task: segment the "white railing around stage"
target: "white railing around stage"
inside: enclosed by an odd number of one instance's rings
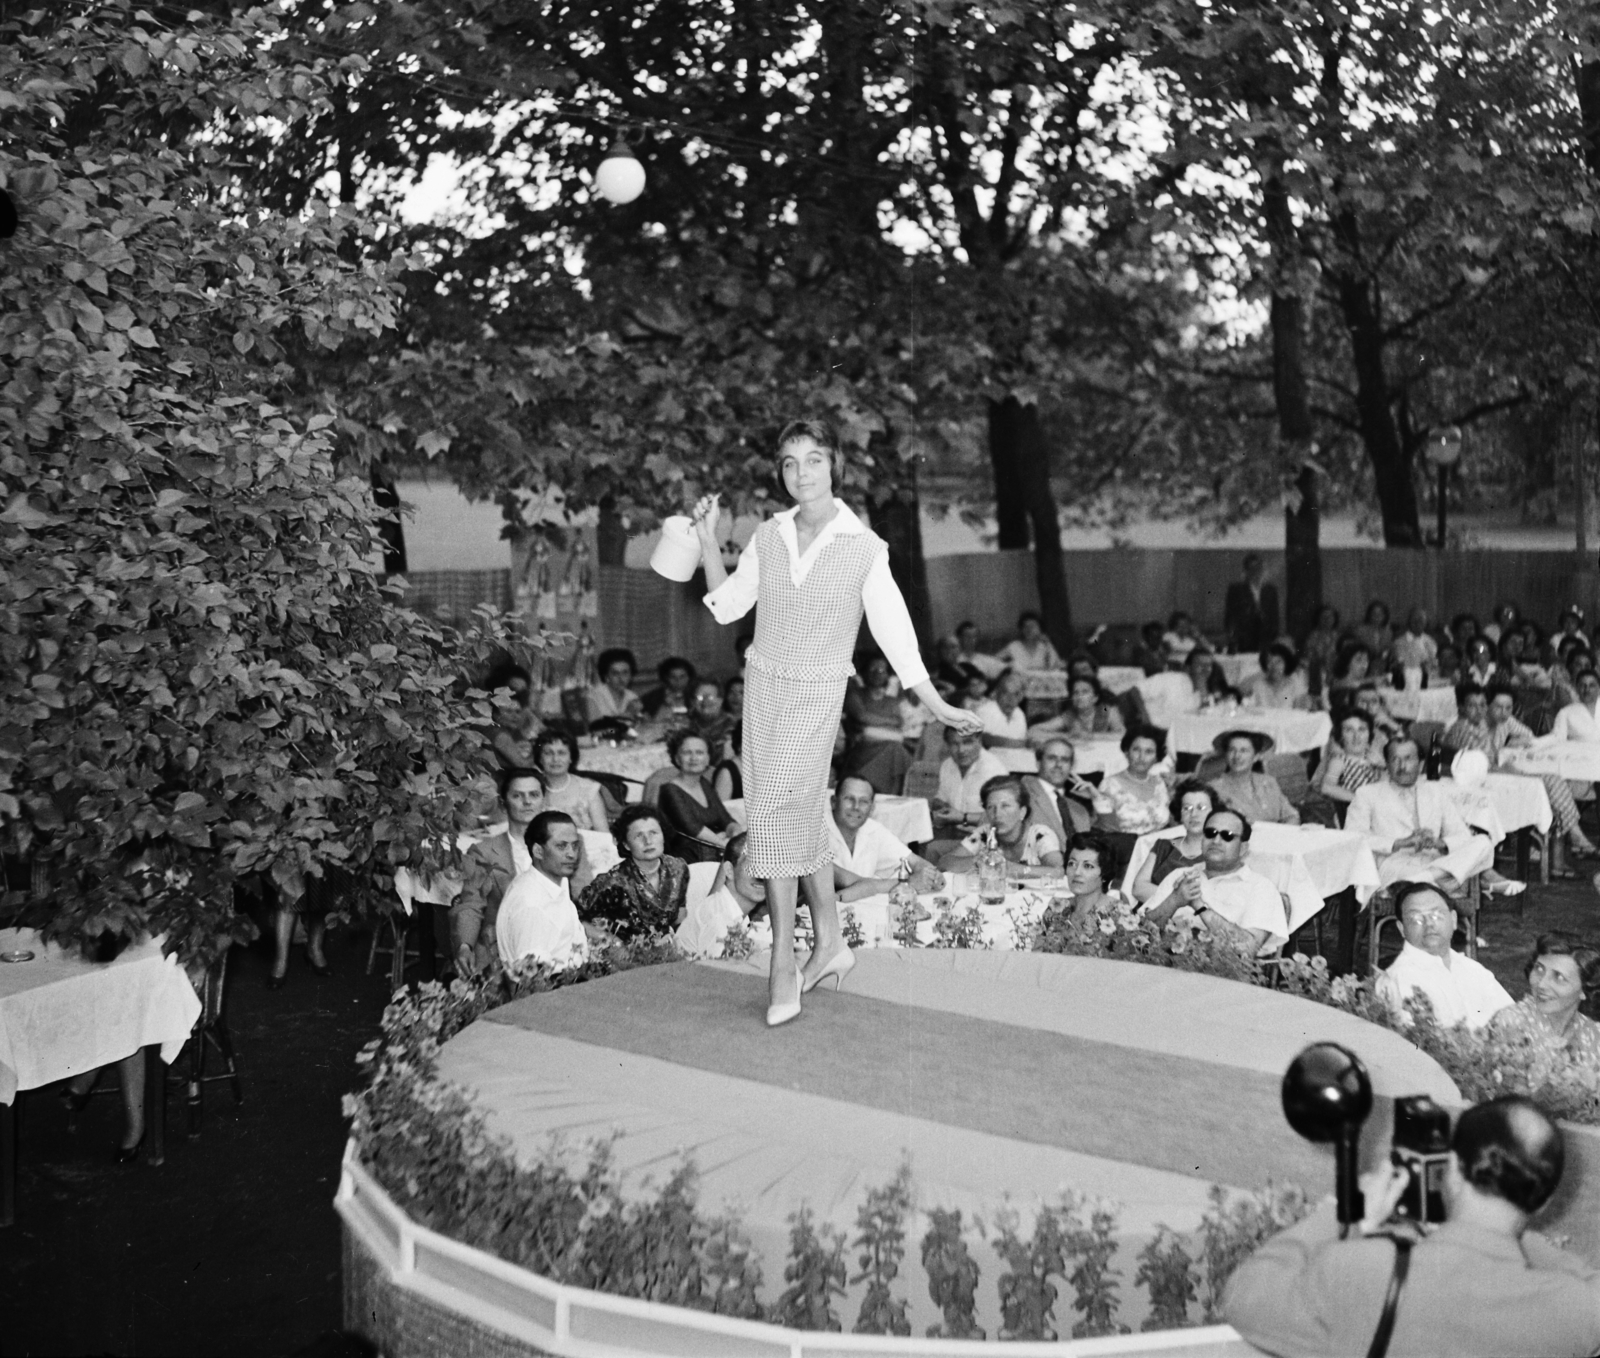
[[[335,1207],[358,1246],[370,1256],[388,1283],[442,1309],[558,1358],[637,1358],[641,1355],[693,1355],[698,1358],[865,1358],[869,1355],[937,1355],[941,1358],[1079,1358],[1159,1356],[1168,1358],[1245,1358],[1255,1352],[1229,1326],[1210,1326],[1060,1342],[950,1340],[800,1331],[562,1285],[412,1222],[357,1160],[353,1144],[347,1145]]]

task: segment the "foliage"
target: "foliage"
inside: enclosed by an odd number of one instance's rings
[[[904,1300],[893,1298],[891,1288],[905,1254],[905,1218],[911,1207],[909,1163],[903,1162],[895,1178],[885,1185],[869,1191],[857,1215],[857,1236],[852,1245],[860,1251],[858,1258],[860,1272],[850,1277],[849,1285],[868,1284],[854,1329],[854,1333],[909,1335],[911,1331]]]
[[[1080,924],[1073,921],[1070,908],[1050,904],[1044,908],[1039,936],[1035,946],[1039,951],[1110,960],[1136,962],[1261,984],[1265,975],[1258,961],[1224,939],[1214,939],[1202,928],[1191,929],[1175,923],[1165,928],[1147,922],[1125,908],[1104,912]]]
[[[933,925],[934,937],[931,946],[935,948],[978,949],[987,949],[989,945],[984,936],[984,917],[978,905],[974,903],[963,913],[958,915],[952,906],[936,910]]]
[[[1008,1267],[997,1279],[1002,1320],[998,1338],[1052,1340],[1058,1338],[1054,1325],[1054,1307],[1059,1291],[1051,1279],[1065,1276],[1067,1245],[1059,1215],[1046,1205],[1038,1211],[1031,1239],[1020,1236],[1020,1219],[1013,1208],[997,1213],[995,1249]]]
[[[1163,1223],[1137,1256],[1139,1265],[1134,1282],[1147,1288],[1151,1299],[1151,1313],[1141,1326],[1142,1331],[1179,1328],[1189,1325],[1188,1305],[1197,1299],[1197,1275],[1192,1257],[1182,1238]]]
[[[331,868],[393,870],[425,842],[454,830],[457,795],[476,773],[488,702],[459,700],[451,686],[481,651],[403,610],[374,565],[382,556],[365,469],[341,462],[336,415],[300,398],[299,373],[327,369],[393,327],[407,257],[381,248],[356,213],[315,204],[293,219],[253,212],[231,197],[217,152],[182,138],[258,119],[296,120],[326,106],[344,73],[328,61],[277,64],[278,21],[263,11],[170,29],[119,0],[83,12],[37,10],[0,24],[0,178],[19,205],[20,231],[0,247],[0,492],[0,848],[43,866],[48,890],[26,918],[60,939],[162,931],[185,957],[200,960],[251,932],[230,902],[236,878],[261,873],[290,901]]]
[[[1114,1318],[1119,1303],[1117,1278],[1119,1274],[1109,1266],[1116,1249],[1115,1216],[1105,1202],[1092,1202],[1071,1194],[1060,1209],[1063,1219],[1067,1255],[1074,1265],[1067,1279],[1074,1289],[1074,1308],[1082,1317],[1073,1327],[1073,1338],[1126,1333],[1127,1327],[1117,1325]],[[1082,1218],[1087,1209],[1088,1221]]]
[[[1253,1193],[1234,1193],[1214,1184],[1209,1193],[1211,1205],[1201,1222],[1202,1299],[1204,1318],[1207,1323],[1222,1322],[1221,1302],[1226,1283],[1238,1265],[1271,1236],[1303,1219],[1312,1209],[1304,1191],[1295,1186],[1280,1187],[1271,1184]]]
[[[866,946],[867,938],[856,912],[850,906],[846,905],[840,908],[841,929],[845,944],[853,949]]]
[[[722,957],[731,960],[743,960],[749,958],[755,950],[755,941],[746,919],[742,919],[731,924],[724,935],[722,942]]]
[[[976,1294],[980,1273],[979,1266],[968,1250],[962,1234],[962,1213],[960,1209],[950,1210],[931,1208],[928,1213],[929,1225],[921,1243],[921,1260],[929,1281],[929,1297],[942,1311],[942,1322],[928,1329],[928,1338],[983,1339],[986,1333],[975,1321]]]
[[[784,1277],[789,1286],[779,1297],[773,1308],[773,1319],[778,1323],[794,1328],[822,1331],[838,1331],[842,1328],[839,1316],[833,1308],[834,1298],[843,1296],[848,1271],[844,1260],[845,1240],[839,1232],[826,1222],[817,1229],[809,1205],[803,1205],[790,1216],[790,1246]]]

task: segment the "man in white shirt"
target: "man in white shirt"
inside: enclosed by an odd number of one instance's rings
[[[1002,648],[997,658],[1011,669],[1021,671],[1042,671],[1063,669],[1063,663],[1050,638],[1044,635],[1040,616],[1037,612],[1028,611],[1021,614],[1018,621],[1019,637]]]
[[[974,708],[974,715],[982,721],[985,744],[1008,771],[1034,772],[1036,760],[1028,744],[1028,723],[1022,704],[1027,682],[1020,673],[1012,672],[1004,675],[994,685],[991,696]]]
[[[581,841],[575,822],[564,812],[546,811],[533,818],[525,838],[533,867],[517,876],[506,890],[495,921],[497,949],[505,967],[529,958],[560,969],[580,964],[588,957],[587,936],[569,892],[568,880],[580,861]]]
[[[1439,888],[1427,883],[1411,883],[1400,892],[1398,911],[1405,942],[1398,957],[1375,977],[1375,991],[1396,1014],[1404,1016],[1404,1000],[1415,990],[1426,996],[1438,1021],[1447,1027],[1463,1022],[1472,1030],[1483,1030],[1495,1013],[1515,1003],[1489,969],[1450,948],[1452,936],[1457,926],[1457,914]]]
[[[978,630],[976,624],[970,621],[964,621],[956,628],[956,637],[959,648],[956,658],[957,663],[969,665],[991,680],[1003,673],[1006,667],[1005,663],[994,656],[977,650]]]
[[[840,899],[854,899],[888,892],[900,879],[901,871],[908,871],[911,884],[918,891],[939,890],[943,884],[943,876],[934,866],[912,852],[882,823],[874,819],[875,792],[871,783],[864,778],[848,775],[841,779],[834,790],[830,831],[836,886],[841,892]]]
[[[1468,881],[1493,865],[1493,844],[1487,836],[1473,834],[1454,803],[1437,784],[1419,779],[1421,760],[1417,743],[1407,736],[1391,740],[1386,751],[1387,778],[1358,788],[1347,813],[1345,829],[1364,836],[1377,861],[1383,886],[1400,881],[1430,881],[1452,895],[1460,894]]]
[[[1179,909],[1187,905],[1214,936],[1232,940],[1241,950],[1252,954],[1274,949],[1287,941],[1287,910],[1275,885],[1246,865],[1252,826],[1246,818],[1231,809],[1212,812],[1203,826],[1202,864],[1165,878],[1143,913],[1151,921],[1164,926]]]
[[[1557,713],[1552,724],[1551,734],[1552,740],[1600,742],[1600,676],[1590,669],[1579,673],[1575,681],[1578,701],[1563,708]]]
[[[984,815],[981,797],[982,786],[992,777],[1003,776],[1008,771],[992,752],[984,748],[982,734],[964,732],[957,727],[945,727],[946,757],[940,765],[938,794],[931,803],[933,817],[941,829],[948,830],[980,824]]]

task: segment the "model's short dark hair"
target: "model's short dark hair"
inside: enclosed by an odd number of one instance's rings
[[[711,744],[708,738],[701,732],[691,727],[676,729],[668,738],[666,742],[667,751],[670,762],[676,767],[679,753],[684,742],[689,739],[698,739],[707,746],[708,755],[711,751]]]
[[[619,853],[626,857],[627,853],[627,835],[632,826],[644,820],[653,820],[665,830],[660,812],[656,807],[641,803],[632,803],[625,807],[612,825],[612,831]]]
[[[634,653],[626,647],[612,647],[601,651],[596,662],[596,671],[602,680],[613,665],[619,662],[626,662],[632,674],[638,674],[638,664]]]
[[[535,765],[539,763],[545,750],[553,744],[559,743],[565,745],[569,752],[571,761],[569,769],[575,772],[579,763],[579,748],[576,737],[567,732],[553,729],[545,729],[533,739],[532,754]]]
[[[1548,1201],[1560,1183],[1564,1165],[1564,1139],[1558,1126],[1530,1099],[1520,1095],[1506,1095],[1463,1111],[1456,1125],[1451,1143],[1465,1180],[1481,1191],[1502,1198],[1524,1213],[1533,1214]]]
[[[1191,795],[1204,795],[1211,804],[1207,816],[1225,808],[1215,789],[1206,783],[1191,777],[1180,782],[1174,789],[1169,804],[1169,811],[1174,824],[1181,823],[1181,811],[1184,798]]]
[[[1014,774],[1008,773],[993,777],[985,781],[980,790],[980,804],[985,805],[992,794],[1001,790],[1011,790],[1014,794],[1024,812],[1031,810],[1031,799],[1020,777]]]
[[[1102,881],[1102,890],[1108,889],[1114,872],[1113,853],[1110,843],[1104,836],[1096,832],[1076,832],[1069,836],[1063,858],[1075,851],[1091,851],[1096,854]]]
[[[1242,813],[1231,807],[1223,805],[1208,814],[1205,824],[1209,825],[1210,821],[1218,815],[1226,814],[1234,817],[1241,823],[1241,841],[1245,843],[1249,842],[1252,836],[1253,828],[1250,819]]]
[[[1142,738],[1152,740],[1156,745],[1158,761],[1166,756],[1166,734],[1163,729],[1149,724],[1135,724],[1125,731],[1120,743],[1121,752],[1127,754],[1135,741]]]
[[[573,818],[567,813],[553,810],[542,812],[529,824],[524,836],[525,844],[531,853],[535,847],[542,847],[546,845],[554,828],[560,824],[575,825]]]
[[[845,472],[845,461],[842,446],[833,427],[825,421],[816,419],[792,419],[782,427],[774,447],[774,459],[781,489],[783,450],[788,444],[807,437],[830,456],[833,489],[837,492],[842,485]]]
[[[545,778],[540,770],[529,767],[513,767],[499,770],[495,776],[498,795],[501,802],[505,802],[512,783],[519,779],[531,778],[538,781],[543,791],[545,787]]]

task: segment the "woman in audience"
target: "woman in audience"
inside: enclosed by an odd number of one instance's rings
[[[1600,1077],[1600,1025],[1589,1016],[1600,981],[1600,953],[1569,933],[1553,932],[1540,935],[1524,971],[1529,984],[1529,994],[1514,1005],[1500,1010],[1490,1022],[1491,1035],[1525,1043],[1547,1057],[1581,1066],[1593,1076]]]
[[[1335,659],[1328,686],[1328,700],[1330,707],[1336,708],[1351,703],[1355,690],[1369,679],[1374,669],[1374,654],[1363,642],[1352,640],[1344,643]]]
[[[1028,729],[1035,742],[1042,736],[1052,733],[1059,733],[1073,740],[1090,739],[1096,736],[1119,735],[1126,728],[1113,698],[1103,690],[1095,677],[1079,676],[1070,680],[1066,708],[1057,716],[1034,724]]]
[[[1111,846],[1103,836],[1093,833],[1076,833],[1068,841],[1065,860],[1065,880],[1072,893],[1070,903],[1051,907],[1045,914],[1045,929],[1064,926],[1079,928],[1094,925],[1100,915],[1116,912],[1126,904],[1121,894],[1111,886],[1115,870],[1115,855]]]
[[[1403,734],[1405,728],[1390,712],[1383,694],[1374,681],[1368,680],[1359,685],[1351,696],[1351,705],[1371,717],[1374,724],[1374,750],[1381,756],[1386,753],[1388,742]]]
[[[682,859],[665,853],[665,831],[658,810],[635,803],[625,808],[612,828],[622,860],[616,866],[595,878],[575,902],[580,919],[586,924],[599,924],[621,941],[667,934],[676,929],[683,918],[688,880],[688,866]]]
[[[533,766],[541,772],[545,781],[545,809],[569,814],[579,829],[604,831],[610,827],[601,786],[575,773],[579,760],[577,740],[569,734],[546,730],[533,741]]]
[[[1185,611],[1176,611],[1171,616],[1162,639],[1169,667],[1181,667],[1187,659],[1190,653],[1202,640],[1191,616]]]
[[[1062,736],[1051,736],[1038,749],[1038,774],[1023,776],[1023,784],[1029,794],[1035,815],[1055,832],[1059,841],[1065,843],[1070,834],[1090,830],[1097,812],[1111,810],[1111,804],[1094,785],[1075,773],[1075,749],[1071,742]]]
[[[668,740],[668,754],[677,773],[660,789],[659,803],[663,824],[674,835],[670,846],[688,862],[717,861],[730,838],[744,829],[726,810],[709,776],[710,752],[704,738],[685,728],[675,733]]]
[[[1496,606],[1491,622],[1480,629],[1481,635],[1497,645],[1504,635],[1517,629],[1521,622],[1520,608],[1513,602],[1505,601]]]
[[[1181,705],[1179,711],[1196,712],[1217,702],[1238,696],[1229,686],[1213,652],[1206,646],[1198,645],[1189,652],[1183,668],[1191,683],[1191,693]]]
[[[586,694],[587,717],[590,723],[605,721],[632,724],[642,716],[642,705],[639,697],[630,687],[637,668],[637,661],[632,651],[626,648],[608,648],[600,653],[596,667],[600,682],[590,687]]]
[[[1141,904],[1151,898],[1166,877],[1201,862],[1204,843],[1202,833],[1206,819],[1215,811],[1222,809],[1222,804],[1211,786],[1194,779],[1186,779],[1175,788],[1170,805],[1170,811],[1179,828],[1157,839],[1135,878],[1131,890],[1134,900]]]
[[[1381,754],[1375,748],[1375,724],[1371,715],[1357,708],[1347,708],[1335,714],[1334,743],[1325,751],[1317,769],[1313,787],[1319,795],[1347,807],[1359,788],[1382,779],[1385,770]]]
[[[1375,598],[1368,605],[1363,622],[1352,629],[1353,637],[1367,647],[1371,653],[1373,668],[1378,669],[1387,664],[1394,639],[1390,612],[1386,603]]]
[[[1462,679],[1486,687],[1499,677],[1494,643],[1482,636],[1475,636],[1466,648]]]
[[[713,774],[713,785],[719,797],[725,802],[731,799],[743,800],[744,792],[742,752],[743,740],[743,719],[735,723],[729,738],[730,755],[715,766]]]
[[[1263,733],[1243,730],[1232,730],[1219,735],[1214,742],[1214,748],[1225,757],[1225,771],[1209,781],[1227,808],[1245,817],[1252,825],[1265,822],[1293,825],[1300,824],[1300,814],[1284,796],[1281,787],[1272,775],[1254,769],[1255,762],[1273,749],[1274,743],[1271,737]]]
[[[721,685],[714,678],[702,677],[696,680],[693,688],[688,724],[690,729],[705,739],[714,761],[726,757],[726,746],[735,718],[724,709]]]
[[[978,852],[986,842],[988,829],[993,829],[996,843],[1017,876],[1054,876],[1063,864],[1061,845],[1056,833],[1033,814],[1031,798],[1021,779],[1010,774],[989,779],[980,790],[986,823],[965,839],[960,849],[948,855],[940,866],[944,871],[971,872]]]
[[[878,793],[899,795],[912,761],[904,742],[904,722],[898,694],[891,685],[892,669],[883,655],[869,655],[860,665],[861,681],[852,681],[843,700],[844,722],[848,743],[840,774],[865,778]]]
[[[657,668],[658,686],[644,695],[641,706],[648,717],[680,725],[687,721],[690,710],[693,684],[697,676],[694,666],[685,658],[673,656],[662,660]]]
[[[1163,828],[1169,823],[1170,788],[1155,768],[1165,756],[1165,736],[1157,727],[1132,727],[1123,736],[1121,747],[1128,761],[1128,769],[1103,779],[1101,793],[1111,804],[1111,810],[1097,817],[1096,828],[1106,833],[1121,862],[1125,862],[1138,835]]]
[[[532,681],[528,669],[514,663],[508,662],[494,667],[478,686],[491,694],[509,690],[509,700],[496,697],[494,704],[496,727],[491,743],[500,768],[520,768],[532,765],[532,741],[543,726],[532,706]]]
[[[1058,670],[1064,667],[1061,658],[1049,637],[1044,634],[1040,614],[1029,611],[1021,614],[1018,620],[1019,638],[1011,642],[998,653],[998,658],[1012,670],[1025,671]]]
[[[1272,710],[1304,709],[1310,706],[1309,687],[1305,678],[1298,670],[1298,662],[1294,651],[1284,642],[1274,642],[1261,652],[1260,661],[1262,669],[1245,687],[1244,702],[1249,705]]]
[[[741,675],[736,675],[726,681],[724,688],[724,709],[736,722],[742,720],[744,708],[745,680]]]
[[[1340,646],[1340,615],[1338,609],[1324,603],[1317,611],[1315,625],[1307,637],[1302,649],[1310,691],[1318,695],[1323,694]]]
[[[1520,629],[1504,633],[1496,649],[1497,676],[1501,682],[1518,687],[1549,687],[1551,680],[1548,672],[1537,660],[1537,654],[1530,655],[1527,651],[1524,635]]]
[[[1428,676],[1427,687],[1452,687],[1462,680],[1462,658],[1461,653],[1452,640],[1445,640],[1438,649],[1433,672]]]

